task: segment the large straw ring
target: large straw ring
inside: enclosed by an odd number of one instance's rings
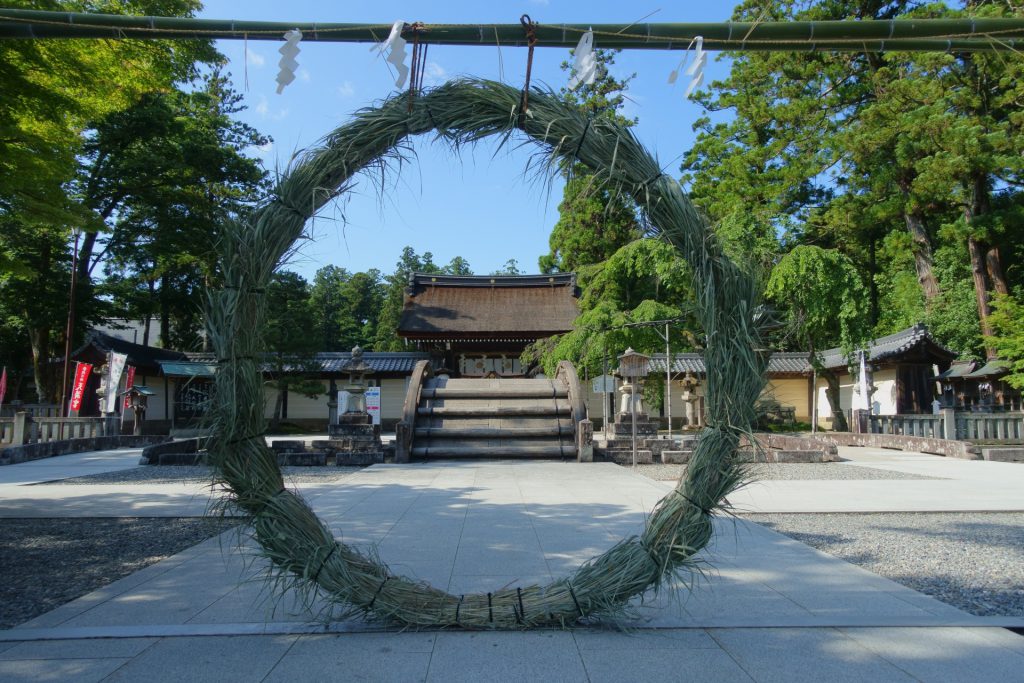
[[[294,586],[324,595],[328,600],[390,623],[426,627],[516,628],[572,624],[584,618],[619,614],[631,598],[659,588],[671,575],[692,571],[696,555],[712,537],[712,515],[744,476],[735,454],[741,435],[748,432],[754,417],[754,404],[763,387],[765,358],[757,343],[757,289],[753,279],[724,256],[713,231],[690,204],[677,181],[666,175],[629,129],[604,118],[592,119],[549,92],[531,91],[529,111],[520,117],[521,93],[508,85],[482,80],[456,80],[419,95],[410,110],[405,95],[361,111],[300,158],[278,184],[272,198],[249,220],[228,227],[223,239],[221,263],[224,288],[209,294],[208,329],[220,362],[213,402],[213,436],[208,447],[229,503],[250,516],[253,532],[281,587]],[[263,388],[259,357],[264,348],[258,333],[265,321],[264,293],[274,271],[303,233],[307,221],[326,203],[346,190],[357,172],[398,159],[408,137],[431,132],[454,148],[496,135],[503,144],[520,135],[543,150],[551,171],[582,162],[607,188],[630,195],[644,213],[650,236],[666,240],[677,248],[692,272],[698,318],[705,340],[707,422],[684,478],[654,509],[641,535],[623,540],[570,575],[543,586],[531,585],[460,597],[395,574],[370,554],[340,542],[298,494],[286,489],[274,455],[264,442]]]

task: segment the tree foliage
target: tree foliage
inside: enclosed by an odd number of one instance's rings
[[[1017,54],[875,53],[817,53],[811,52],[733,53],[730,75],[697,94],[708,114],[696,122],[697,142],[682,164],[683,181],[717,227],[728,248],[760,253],[754,260],[763,264],[800,245],[841,251],[863,276],[868,305],[864,312],[871,335],[884,335],[925,320],[940,341],[968,356],[983,356],[991,328],[988,323],[990,294],[1006,294],[1021,284],[1021,271],[1015,267],[1024,233],[1021,217],[1022,121],[1020,115],[1024,62]],[[749,0],[736,7],[732,19],[742,21],[1024,16],[1013,4],[972,2],[954,6],[949,3],[869,0]],[[780,238],[778,254],[772,256],[772,237]],[[846,336],[835,322],[833,338]]]
[[[573,164],[563,167],[565,182],[562,200],[559,205],[559,217],[549,238],[550,252],[539,259],[540,272],[574,272],[582,266],[601,262],[610,257],[615,251],[640,235],[636,208],[632,201],[600,183],[595,175],[586,172],[581,165]],[[583,111],[591,118],[611,118],[624,125],[632,125],[637,120],[625,118],[620,112],[625,100],[625,91],[635,74],[619,80],[612,75],[609,68],[614,65],[616,51],[599,49],[595,52],[599,70],[593,84],[581,84],[576,90],[561,89],[562,99]],[[563,61],[562,69],[567,72],[571,65]]]
[[[1007,295],[998,295],[993,302],[993,311],[991,319],[995,331],[994,344],[1000,357],[1007,365],[1010,371],[1003,379],[1016,388],[1024,389],[1024,305],[1019,297]]]
[[[840,399],[838,379],[834,370],[823,366],[819,351],[838,345],[849,355],[864,343],[868,335],[866,323],[867,293],[855,266],[849,258],[836,250],[828,250],[802,244],[782,257],[771,273],[766,285],[766,296],[783,311],[790,322],[789,331],[797,349],[809,349],[809,361],[828,384],[828,396],[835,428],[845,432],[847,427]]]
[[[405,246],[393,273],[384,279],[385,289],[376,322],[373,345],[374,351],[405,351],[404,341],[396,334],[403,307],[405,293],[412,273],[439,273],[453,275],[473,275],[471,267],[463,257],[455,256],[444,268],[434,263],[432,252],[425,252],[422,256],[418,255],[412,247]]]
[[[314,357],[319,348],[318,339],[308,332],[314,325],[314,311],[310,299],[310,288],[306,280],[296,273],[288,271],[278,271],[272,278],[266,292],[268,317],[263,332],[270,369],[268,384],[276,390],[276,396],[273,420],[278,423],[282,418],[285,396],[290,390],[313,398],[323,392],[323,383],[314,378],[317,368]]]
[[[58,40],[50,41],[0,40],[0,82],[4,95],[0,100],[0,261],[1,339],[10,340],[21,336],[23,346],[3,344],[3,361],[21,367],[27,354],[31,356],[37,398],[41,401],[57,401],[59,373],[53,372],[48,360],[62,353],[73,226],[89,234],[99,228],[91,210],[75,188],[75,181],[94,123],[136,104],[145,93],[170,91],[175,84],[195,77],[202,65],[220,60],[210,41]],[[193,0],[144,0],[123,2],[14,2],[19,7],[192,17],[200,4]],[[78,321],[87,322],[99,313],[98,301],[86,281],[77,299],[82,305]]]

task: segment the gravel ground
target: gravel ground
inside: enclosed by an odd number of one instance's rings
[[[811,546],[976,615],[1024,617],[1024,513],[911,513],[817,514],[758,514],[742,516]]]
[[[792,463],[788,464],[756,464],[749,466],[753,479],[766,480],[879,480],[884,479],[921,480],[938,478],[880,469],[857,466],[846,466],[833,463]],[[676,481],[685,473],[686,465],[661,464],[637,465],[637,472],[652,479],[663,481]]]
[[[82,485],[145,484],[209,483],[212,479],[212,469],[208,466],[141,466],[136,468],[45,482],[40,484]],[[333,483],[343,480],[363,468],[354,466],[306,467],[287,466],[280,468],[286,481],[292,483]]]
[[[239,521],[225,518],[82,518],[76,519],[0,519],[0,629],[6,629],[24,622],[238,525]]]

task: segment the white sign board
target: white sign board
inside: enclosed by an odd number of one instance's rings
[[[368,387],[365,393],[366,407],[367,413],[371,416],[372,424],[379,425],[381,417],[381,391],[380,387]]]
[[[604,393],[606,394],[615,392],[615,377],[608,375],[602,375],[593,379],[593,393]]]

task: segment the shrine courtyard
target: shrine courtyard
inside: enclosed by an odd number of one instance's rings
[[[615,624],[601,623],[561,630],[510,632],[431,630],[398,632],[336,612],[317,600],[305,607],[294,593],[275,601],[259,577],[262,565],[235,531],[227,532],[0,633],[0,681],[354,680],[761,681],[933,681],[1020,680],[1024,656],[1023,617],[974,615],[740,517],[716,519],[716,539],[700,557],[708,562],[691,586],[671,585]],[[394,570],[457,594],[548,582],[642,528],[645,517],[672,485],[610,463],[443,461],[361,468],[329,481],[300,477],[294,483],[339,538],[358,545],[373,546]],[[827,478],[768,477],[737,492],[728,501],[737,512],[763,516],[802,512],[808,520],[834,513],[922,513],[1018,514],[1024,511],[1024,465],[956,460],[920,454],[849,448]],[[0,520],[201,516],[210,505],[209,489],[200,481],[134,479],[138,450],[66,456],[0,468]]]

